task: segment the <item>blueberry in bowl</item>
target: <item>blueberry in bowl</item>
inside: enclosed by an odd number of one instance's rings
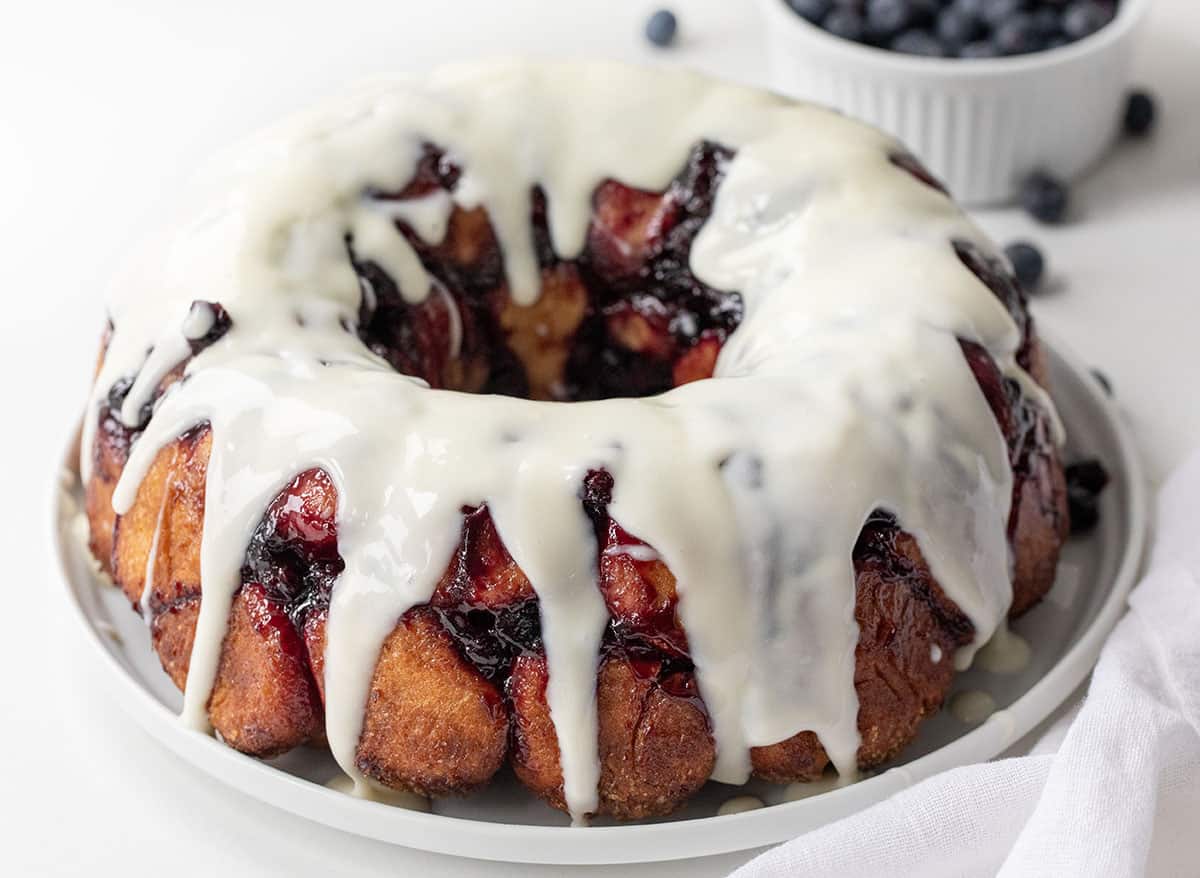
[[[1022,184],[1040,170],[1065,186],[1096,161],[1123,130],[1135,136],[1153,125],[1153,107],[1140,99],[1128,109],[1132,47],[1149,0],[758,0],[766,25],[773,88],[792,96],[823,103],[874,124],[899,138],[961,202],[974,206],[1020,201]]]
[[[796,15],[832,35],[855,42],[908,54],[932,57],[975,59],[1027,54],[1060,48],[1088,37],[1115,21],[1121,0],[840,0],[786,0],[787,7]]]
[[[764,7],[771,10],[774,26],[781,26],[784,18],[798,19],[826,34],[872,48],[932,56],[929,47],[937,43],[936,57],[974,59],[1038,53],[1062,48],[1093,36],[1115,24],[1129,24],[1142,13],[1147,0],[762,0]]]

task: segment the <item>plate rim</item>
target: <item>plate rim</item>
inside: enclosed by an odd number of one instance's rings
[[[1128,496],[1123,512],[1128,538],[1108,593],[1091,623],[1051,668],[1007,708],[998,711],[981,724],[934,751],[853,784],[802,799],[742,813],[649,824],[581,827],[501,823],[409,810],[355,798],[298,777],[229,748],[211,736],[190,729],[122,666],[84,609],[68,566],[61,477],[56,479],[52,513],[55,572],[61,580],[72,615],[110,673],[103,674],[124,710],[150,735],[197,769],[240,792],[297,816],[377,841],[448,855],[493,861],[564,865],[622,864],[676,860],[715,855],[772,845],[796,836],[795,818],[819,806],[828,813],[822,824],[848,816],[942,771],[994,758],[1051,714],[1090,673],[1108,635],[1125,610],[1127,597],[1142,568],[1148,528],[1148,485],[1132,434],[1114,400],[1107,396],[1074,352],[1056,334],[1039,331],[1044,347],[1074,375],[1115,439]],[[961,751],[987,754],[962,760]]]

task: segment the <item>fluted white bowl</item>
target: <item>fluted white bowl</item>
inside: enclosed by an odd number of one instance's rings
[[[785,0],[759,0],[766,24],[774,87],[787,94],[832,106],[879,127],[902,140],[963,203],[979,205],[1009,201],[1016,195],[1021,181],[1034,170],[1044,170],[1069,181],[1091,166],[1107,149],[1119,131],[1127,92],[1133,41],[1150,0],[1121,0],[1115,20],[1095,34],[1065,47],[1026,55],[984,60],[925,58],[887,51],[832,36],[788,9]]]

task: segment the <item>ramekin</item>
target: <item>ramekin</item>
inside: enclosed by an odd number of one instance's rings
[[[1097,33],[1065,47],[1027,55],[981,60],[922,58],[862,45],[828,34],[791,11],[782,0],[759,0],[766,24],[774,88],[786,94],[828,105],[879,127],[903,141],[961,202],[977,206],[1012,201],[1023,179],[1034,170],[1044,170],[1065,181],[1077,177],[1104,153],[1119,131],[1127,90],[1134,37],[1151,0],[1121,0],[1116,18]]]

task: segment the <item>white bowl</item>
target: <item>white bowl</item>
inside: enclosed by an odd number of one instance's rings
[[[832,36],[791,11],[783,0],[759,0],[766,22],[774,87],[787,94],[831,106],[879,127],[903,141],[962,203],[980,205],[1013,200],[1024,177],[1042,168],[1064,181],[1075,178],[1103,154],[1118,132],[1127,92],[1133,37],[1151,0],[1121,0],[1115,20],[1093,35],[1065,47],[1027,55],[985,60],[925,58],[887,51]]]

